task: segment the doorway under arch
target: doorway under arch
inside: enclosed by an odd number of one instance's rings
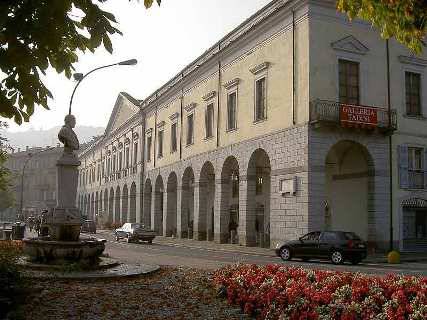
[[[328,230],[341,230],[354,232],[365,240],[374,240],[370,237],[368,225],[370,220],[369,208],[373,207],[374,195],[373,185],[374,186],[373,172],[375,172],[374,164],[371,156],[366,148],[362,145],[356,142],[347,140],[342,140],[332,146],[326,158],[325,166],[326,170],[326,180],[325,189],[326,197],[324,217],[324,228]]]
[[[195,184],[193,168],[187,167],[184,172],[182,179],[182,185],[181,212],[181,238],[193,238],[194,218],[194,182]]]
[[[197,230],[198,232],[198,240],[203,240],[214,241],[214,217],[215,195],[215,171],[213,166],[211,162],[206,162],[201,169],[199,185],[200,190],[199,195],[199,213]]]

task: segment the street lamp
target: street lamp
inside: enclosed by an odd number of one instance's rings
[[[69,114],[71,114],[71,111],[73,99],[75,92],[77,88],[84,78],[88,76],[90,74],[98,70],[109,67],[120,65],[120,66],[125,65],[136,65],[138,60],[134,59],[129,59],[131,60],[127,60],[116,63],[98,67],[92,70],[85,74],[81,73],[75,73],[73,76],[76,81],[78,81],[76,85],[75,86],[70,99],[69,108]]]
[[[22,170],[21,179],[21,183],[20,202],[20,212],[22,218],[23,216],[23,201],[24,183],[24,176],[26,167],[29,162],[32,158],[33,157],[41,153],[54,149],[56,147],[50,147],[45,149],[44,149],[37,152],[33,154],[32,152],[28,153],[28,158],[25,162]]]

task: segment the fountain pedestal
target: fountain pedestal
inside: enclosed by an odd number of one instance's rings
[[[90,239],[79,240],[81,224],[82,224],[80,211],[75,206],[78,182],[78,167],[80,163],[73,150],[79,150],[79,143],[77,137],[72,129],[75,125],[75,118],[71,115],[67,115],[65,119],[65,123],[58,135],[60,141],[64,143],[64,151],[61,157],[57,162],[57,206],[46,214],[43,218],[43,224],[47,226],[49,230],[49,236],[24,240],[24,253],[30,256],[30,260],[48,263],[62,263],[66,261],[79,262],[83,260],[95,260],[101,255],[105,248],[104,240]]]

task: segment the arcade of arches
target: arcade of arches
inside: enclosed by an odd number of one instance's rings
[[[144,185],[143,221],[160,235],[211,241],[222,243],[240,243],[246,245],[270,247],[270,210],[271,170],[269,157],[264,150],[258,149],[252,155],[249,161],[245,179],[240,178],[242,171],[236,158],[231,156],[226,159],[221,167],[216,170],[212,162],[206,160],[198,173],[191,167],[186,167],[181,175],[177,172],[173,171],[164,176],[159,174],[153,180],[147,178]]]
[[[272,170],[272,164],[279,167],[277,159],[263,149],[259,148],[248,154],[246,160],[231,155],[218,162],[206,160],[183,166],[177,165],[149,172],[141,183],[142,189],[140,193],[135,181],[125,185],[105,187],[97,192],[79,195],[79,205],[85,215],[94,220],[101,213],[109,222],[140,222],[162,236],[184,238],[221,243],[231,243],[249,246],[270,247],[285,239],[292,239],[314,228],[318,230],[339,229],[355,232],[368,241],[375,241],[379,228],[376,215],[378,203],[382,206],[385,200],[378,200],[375,185],[384,178],[376,176],[373,157],[364,145],[350,140],[340,140],[326,150],[323,156],[324,169],[319,178],[319,195],[303,200],[305,184],[300,184],[298,194],[286,196],[279,189],[281,179],[296,175],[281,175],[281,169]],[[316,213],[324,216],[318,221],[309,226],[304,216],[309,208],[304,200],[322,206]]]

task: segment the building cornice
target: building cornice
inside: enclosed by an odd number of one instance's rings
[[[183,69],[174,77],[140,103],[142,109],[150,110],[150,105],[152,104],[161,97],[179,84],[179,89],[182,88],[187,77],[202,67],[214,57],[224,53],[227,49],[245,36],[272,16],[287,6],[289,13],[291,10],[291,6],[294,8],[298,8],[308,3],[308,0],[275,0],[265,6],[250,17],[212,46],[204,53]]]

